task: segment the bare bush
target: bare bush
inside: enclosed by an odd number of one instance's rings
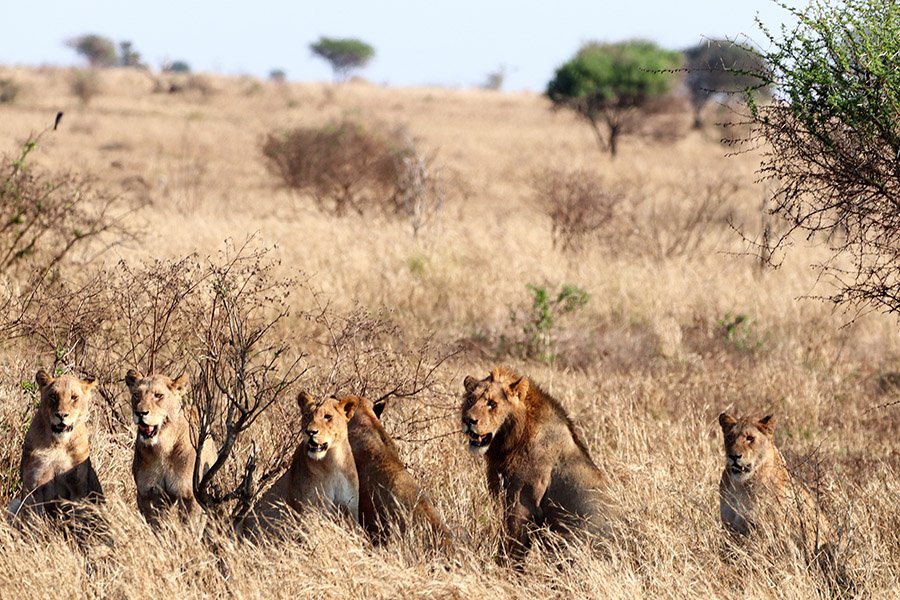
[[[300,127],[285,132],[268,134],[262,146],[262,152],[270,172],[279,177],[286,187],[311,196],[321,211],[340,217],[352,212],[362,215],[368,213],[409,220],[415,235],[438,215],[446,195],[446,180],[434,157],[421,151],[411,136],[401,128],[391,131],[346,120],[321,127]]]
[[[102,89],[100,78],[97,72],[92,70],[75,71],[72,76],[70,82],[70,88],[73,95],[75,96],[85,105],[89,104],[92,99],[101,93]]]
[[[7,287],[8,295],[3,302],[7,312],[4,321],[4,329],[13,330],[32,305],[36,293],[76,251],[91,248],[91,253],[83,256],[81,262],[88,262],[134,234],[126,218],[135,210],[121,197],[97,190],[89,178],[74,174],[53,175],[31,167],[28,161],[31,154],[37,149],[41,134],[26,141],[16,158],[5,157],[0,164],[0,275]]]
[[[550,218],[553,247],[568,252],[576,251],[582,249],[589,239],[597,234],[612,223],[617,205],[621,202],[622,196],[606,187],[602,179],[592,172],[583,169],[575,170],[564,170],[556,169],[544,171],[535,176],[532,185],[536,207]]]
[[[615,245],[630,252],[660,260],[689,255],[697,251],[704,243],[728,230],[729,215],[726,207],[731,197],[739,188],[738,182],[730,176],[719,174],[705,180],[699,174],[687,178],[661,194],[662,200],[653,198],[638,199],[627,218],[632,224],[627,228],[626,241]]]
[[[2,78],[0,81],[0,104],[10,104],[14,102],[18,96],[21,90],[21,86],[13,79],[9,78]]]

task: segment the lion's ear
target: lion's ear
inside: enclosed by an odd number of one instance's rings
[[[80,380],[82,388],[85,393],[89,393],[95,388],[97,384],[97,380],[92,377],[86,377]]]
[[[312,411],[313,407],[315,404],[315,399],[306,391],[304,390],[298,393],[297,402],[301,412],[305,414]]]
[[[528,379],[526,377],[522,377],[509,385],[510,394],[508,394],[509,399],[513,401],[519,401],[524,402],[527,396],[530,386]]]
[[[775,422],[775,418],[773,414],[768,414],[757,421],[757,426],[764,434],[769,436],[773,435],[774,431]]]
[[[142,373],[134,369],[129,369],[126,374],[125,379],[126,386],[130,389],[134,388],[138,380],[143,379]]]
[[[174,380],[170,381],[168,385],[171,391],[172,391],[180,396],[183,396],[187,389],[189,383],[189,379],[187,373],[184,373]]]
[[[35,375],[35,380],[39,387],[39,388],[43,388],[52,383],[53,379],[45,370],[39,369]]]
[[[387,407],[388,401],[387,399],[383,399],[379,401],[374,403],[373,404],[373,411],[376,416],[379,420]]]
[[[358,404],[358,398],[355,396],[348,396],[339,400],[338,403],[339,408],[344,412],[348,421],[352,418],[357,408]]]
[[[473,393],[479,382],[475,377],[470,376],[466,376],[464,380],[464,388],[467,393]]]
[[[724,412],[719,415],[719,423],[724,433],[728,431],[736,425],[737,421],[734,417],[725,412]]]

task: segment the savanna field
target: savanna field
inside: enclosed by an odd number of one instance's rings
[[[36,170],[90,176],[92,189],[116,198],[129,235],[96,238],[65,257],[22,326],[11,327],[0,352],[0,505],[17,495],[22,442],[37,401],[32,383],[37,368],[87,373],[100,381],[91,416],[92,460],[105,491],[110,543],[81,544],[47,527],[24,532],[0,522],[0,598],[36,597],[565,598],[825,598],[821,574],[801,559],[744,550],[725,556],[717,486],[724,462],[719,412],[776,414],[776,439],[794,475],[811,489],[840,534],[840,548],[860,598],[900,597],[900,345],[895,318],[839,311],[816,297],[834,291],[811,265],[828,258],[825,240],[796,238],[777,269],[764,267],[745,238],[757,238],[767,222],[763,207],[773,184],[758,180],[759,151],[721,144],[725,132],[713,124],[729,115],[711,106],[704,130],[692,130],[690,113],[677,107],[645,126],[659,135],[623,139],[615,160],[600,152],[589,127],[537,94],[430,88],[390,88],[359,81],[342,84],[284,84],[247,78],[190,76],[175,93],[156,93],[150,76],[125,69],[99,72],[100,92],[85,105],[73,95],[67,69],[0,69],[22,86],[15,103],[0,105],[0,150],[17,158],[26,139],[52,126],[57,110],[65,112],[58,130],[44,132],[28,161]],[[251,544],[212,530],[202,539],[175,523],[154,533],[137,512],[131,466],[135,434],[124,377],[128,368],[151,369],[143,349],[146,311],[127,312],[152,294],[154,272],[184,285],[210,264],[226,264],[241,247],[250,258],[240,267],[265,273],[259,313],[291,309],[268,333],[267,345],[286,344],[285,365],[298,358],[293,386],[245,433],[236,455],[246,457],[252,439],[262,461],[278,464],[278,449],[299,432],[296,392],[388,394],[399,381],[406,392],[393,398],[383,420],[409,470],[430,495],[457,541],[454,557],[431,556],[415,536],[374,549],[360,532],[321,517],[292,528],[286,538]],[[621,506],[625,532],[601,556],[577,544],[534,548],[522,574],[495,565],[499,522],[485,482],[483,459],[469,454],[457,420],[465,375],[483,377],[498,363],[527,375],[563,404]],[[265,165],[260,146],[270,132],[348,119],[404,129],[441,170],[447,192],[436,218],[414,236],[409,221],[372,214],[337,216],[321,212],[308,196],[285,189]],[[550,221],[536,196],[535,181],[550,169],[585,169],[619,199],[606,226],[575,249],[554,248]],[[153,364],[173,376],[196,368],[199,322],[176,310]],[[4,299],[22,290],[12,270],[4,280]],[[573,289],[578,301],[553,302]]]

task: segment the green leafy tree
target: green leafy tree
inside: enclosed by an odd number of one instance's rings
[[[191,69],[190,65],[186,61],[180,60],[176,60],[165,64],[162,70],[166,72],[179,73],[190,73]]]
[[[638,116],[656,108],[654,102],[668,94],[675,78],[674,70],[681,66],[681,53],[659,48],[654,42],[633,40],[613,44],[591,43],[584,45],[573,58],[558,68],[553,79],[548,84],[546,93],[556,106],[573,110],[591,125],[601,149],[609,151],[612,156],[616,155],[619,136],[633,132],[640,120]]]
[[[761,78],[760,74],[765,75],[767,70],[764,60],[759,53],[748,47],[728,40],[708,40],[684,51],[686,72],[684,83],[689,93],[694,116],[694,127],[698,129],[702,127],[701,113],[706,104],[712,99],[718,97],[736,97],[740,94],[751,90],[761,95],[766,95],[768,87],[765,78]]]
[[[316,42],[309,46],[313,54],[322,58],[329,62],[332,68],[335,80],[344,81],[352,70],[362,68],[375,56],[375,49],[361,40],[349,38],[345,39],[322,37]]]
[[[771,48],[762,54],[770,69],[769,81],[773,84],[773,101],[764,107],[749,100],[750,119],[759,140],[766,144],[760,175],[778,184],[768,209],[786,222],[786,232],[772,243],[776,249],[787,244],[793,232],[828,244],[833,256],[819,267],[834,283],[837,291],[829,297],[835,304],[900,314],[900,155],[900,70],[896,59],[900,54],[900,5],[894,0],[814,0],[805,8],[784,7],[794,19],[775,34],[760,23]]]
[[[122,41],[119,45],[119,64],[124,67],[143,67],[140,53],[134,50],[132,42],[128,41]]]
[[[94,34],[86,34],[66,41],[66,45],[72,48],[80,55],[87,59],[91,67],[110,67],[117,64],[117,53],[115,43],[110,39],[100,35]]]

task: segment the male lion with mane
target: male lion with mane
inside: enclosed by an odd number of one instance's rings
[[[469,437],[469,450],[486,458],[488,487],[492,495],[499,500],[505,515],[505,534],[501,539],[498,559],[520,568],[531,543],[531,529],[545,525],[553,531],[565,533],[580,530],[603,536],[609,536],[612,509],[606,491],[606,478],[593,462],[569,418],[559,403],[528,379],[501,368],[495,368],[486,378],[479,380],[470,376],[464,379],[465,394],[461,412],[462,431]]]
[[[62,509],[60,501],[76,502],[86,500],[96,502],[103,500],[102,488],[90,460],[90,448],[87,422],[94,380],[84,380],[72,375],[63,375],[53,379],[45,370],[38,370],[35,377],[40,390],[40,405],[32,420],[24,441],[20,470],[22,482],[22,499],[13,499],[8,511],[13,515],[30,512],[40,515],[58,515]]]
[[[193,475],[197,454],[191,438],[190,424],[184,410],[182,400],[188,382],[186,374],[174,380],[164,375],[144,375],[134,370],[128,370],[125,381],[131,393],[132,414],[137,430],[132,470],[137,490],[137,501],[140,512],[150,525],[156,525],[162,512],[177,506],[183,515],[192,519],[203,515],[193,493]],[[201,452],[201,473],[205,473],[216,459],[216,450],[208,439]]]

